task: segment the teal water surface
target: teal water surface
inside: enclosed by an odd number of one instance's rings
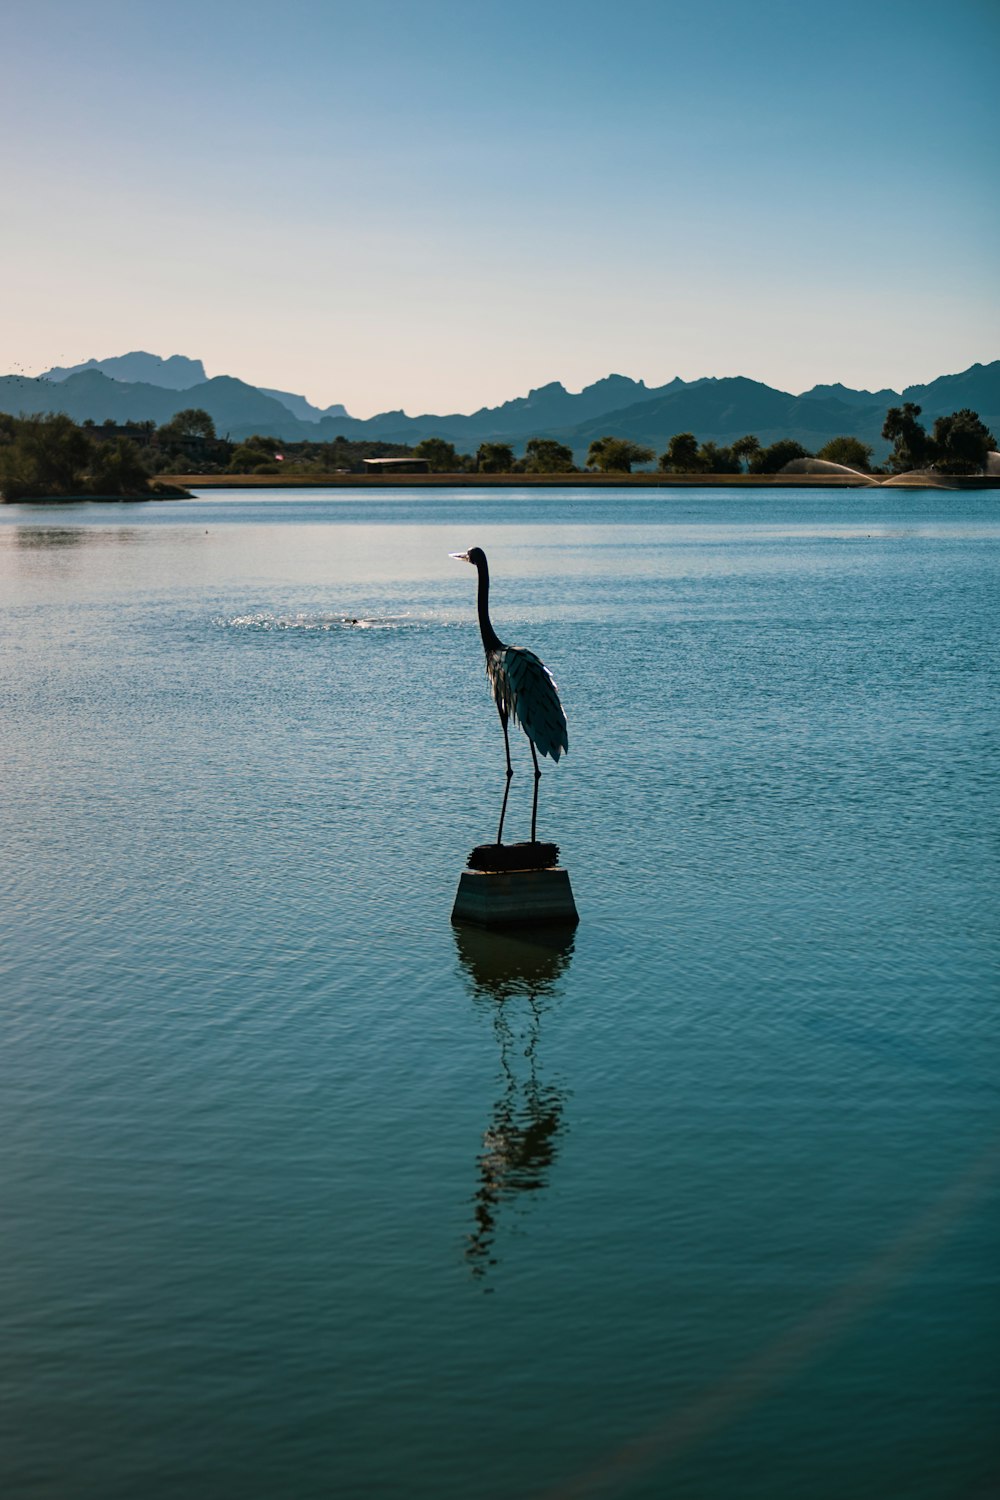
[[[712,1500],[919,1500],[995,1494],[1000,1190],[997,1046],[1000,496],[929,491],[648,494],[206,495],[172,505],[0,506],[2,949],[0,955],[1,1491],[20,1500],[321,1500],[565,1500],[594,1496]],[[570,757],[542,775],[539,835],[559,841],[582,917],[576,932],[499,939],[449,925],[454,890],[469,847],[493,836],[503,785],[503,747],[475,629],[474,573],[446,556],[476,543],[490,553],[498,633],[541,654],[558,681],[570,722]],[[508,838],[528,836],[531,757],[518,734]]]

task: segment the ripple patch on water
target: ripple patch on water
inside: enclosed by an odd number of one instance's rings
[[[304,632],[320,632],[346,629],[377,630],[398,630],[412,623],[405,617],[376,616],[372,617],[358,617],[341,613],[317,613],[303,612],[278,614],[268,611],[255,611],[239,615],[215,617],[213,623],[221,628],[257,632],[295,631]]]

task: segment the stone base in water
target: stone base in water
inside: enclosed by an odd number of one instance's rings
[[[543,923],[575,924],[579,919],[567,870],[559,867],[495,870],[464,870],[461,875],[451,918],[453,923],[470,923],[481,926],[510,928]]]

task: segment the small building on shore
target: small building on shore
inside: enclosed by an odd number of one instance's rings
[[[429,465],[427,459],[410,456],[404,457],[372,458],[363,458],[363,471],[367,474],[390,476],[398,474],[425,474],[429,472]]]

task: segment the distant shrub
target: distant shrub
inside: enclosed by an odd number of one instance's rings
[[[88,492],[96,495],[117,496],[141,494],[148,490],[148,475],[140,450],[136,444],[125,438],[120,438],[115,441],[97,444],[94,449],[86,482]]]
[[[658,466],[661,472],[688,473],[698,472],[700,467],[698,441],[693,432],[682,432],[674,435],[669,441],[667,449],[660,455]]]
[[[754,455],[750,458],[750,472],[761,474],[776,474],[788,464],[795,460],[810,457],[808,450],[795,440],[782,438]]]
[[[728,447],[720,446],[708,440],[699,447],[697,455],[698,466],[701,471],[710,474],[740,473],[742,469],[739,457]]]
[[[624,439],[609,435],[591,442],[586,461],[587,469],[613,473],[631,473],[633,463],[645,464],[650,462],[656,457],[652,448]]]
[[[102,427],[83,429],[62,414],[48,414],[17,419],[7,418],[0,426],[0,489],[7,500],[54,498],[94,495],[120,496],[149,494],[149,471],[141,449],[126,437],[101,441]]]
[[[86,492],[88,470],[95,446],[84,432],[62,413],[15,419],[7,441],[0,446],[0,488],[7,500],[68,496]]]
[[[533,438],[527,441],[524,457],[516,464],[517,471],[528,473],[570,473],[577,472],[572,449],[554,439]]]
[[[867,472],[870,468],[873,451],[873,447],[852,436],[845,435],[831,439],[814,455],[819,459]]]

